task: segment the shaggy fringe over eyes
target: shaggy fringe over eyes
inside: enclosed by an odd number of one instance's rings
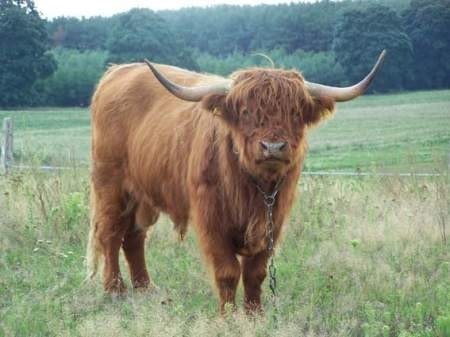
[[[255,122],[261,123],[277,115],[279,116],[284,125],[293,128],[291,124],[293,120],[290,115],[294,114],[298,114],[303,123],[309,125],[319,122],[323,118],[331,115],[334,110],[334,100],[327,98],[315,98],[311,97],[304,84],[303,78],[297,71],[276,70],[272,69],[268,70],[263,68],[248,69],[250,70],[238,71],[232,75],[235,84],[226,99],[225,105],[227,110],[231,110],[235,113],[239,114],[243,108],[251,109],[253,118],[256,118]],[[251,107],[246,105],[251,103]]]

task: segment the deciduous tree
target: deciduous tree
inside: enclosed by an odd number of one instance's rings
[[[426,88],[430,89],[450,87],[450,0],[413,0],[408,8],[405,12],[403,17],[406,31],[411,39],[414,50],[414,71],[415,79],[410,88]]]
[[[180,38],[170,27],[165,20],[150,10],[138,9],[133,9],[125,13],[119,14],[113,17],[111,36],[107,43],[107,47],[111,56],[110,62],[126,62],[141,61],[146,58],[159,62],[182,66],[192,69],[199,69],[189,51]]]
[[[339,62],[343,67],[350,83],[360,80],[362,76],[368,72],[377,56],[383,48],[388,50],[389,56],[374,84],[373,90],[401,90],[407,86],[407,82],[411,80],[412,50],[411,41],[402,26],[400,18],[395,11],[387,7],[379,5],[373,5],[364,10],[351,10],[344,12],[336,27],[333,49]]]
[[[0,106],[7,107],[22,105],[33,105],[33,85],[38,78],[43,78],[50,75],[56,69],[56,64],[53,58],[47,51],[48,47],[48,37],[44,22],[40,17],[32,0],[0,0]]]

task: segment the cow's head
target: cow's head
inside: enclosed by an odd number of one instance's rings
[[[384,58],[385,51],[383,51],[373,69],[362,81],[351,87],[341,88],[332,87],[305,81],[298,72],[274,69],[259,68],[240,71],[233,74],[231,79],[218,84],[193,87],[183,87],[173,83],[163,76],[151,63],[147,61],[148,65],[161,84],[176,96],[184,100],[197,102],[201,101],[204,108],[221,117],[230,129],[233,150],[239,156],[240,164],[255,177],[268,181],[274,181],[281,177],[294,165],[298,162],[303,150],[303,140],[306,128],[317,123],[333,111],[335,102],[347,101],[362,95],[371,83]]]

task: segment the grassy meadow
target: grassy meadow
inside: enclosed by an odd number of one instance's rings
[[[184,242],[179,242],[167,217],[160,218],[147,244],[147,264],[158,289],[148,293],[130,291],[124,299],[111,298],[103,293],[100,280],[86,281],[84,258],[89,219],[89,172],[85,166],[89,161],[89,112],[85,109],[0,111],[0,117],[13,116],[15,124],[15,164],[40,165],[67,165],[73,169],[51,172],[32,170],[15,170],[0,178],[0,336],[279,336],[450,337],[450,177],[447,169],[450,144],[450,90],[381,96],[367,96],[350,103],[339,105],[336,117],[310,132],[310,151],[305,170],[313,171],[438,172],[440,177],[303,177],[298,187],[298,198],[285,229],[284,238],[277,250],[276,260],[279,294],[276,304],[272,301],[266,281],[264,285],[265,316],[249,319],[240,308],[223,319],[217,315],[217,300],[192,230]],[[122,271],[128,283],[127,269],[122,259]],[[240,285],[237,303],[242,304],[242,289]]]
[[[450,90],[443,91],[415,92],[393,95],[364,96],[354,101],[339,104],[333,118],[310,131],[310,149],[305,166],[305,170],[312,171],[324,170],[329,171],[380,171],[393,172],[414,170],[415,172],[442,169],[448,165],[450,146]],[[0,111],[0,120],[9,116],[13,116],[15,127],[15,150],[16,164],[51,165],[87,165],[89,161],[90,131],[89,110],[81,108],[57,109],[46,109],[21,110],[13,111]]]

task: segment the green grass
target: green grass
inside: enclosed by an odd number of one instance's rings
[[[334,118],[311,132],[309,156],[305,165],[307,170],[372,170],[393,172],[402,171],[431,171],[445,167],[449,160],[448,156],[450,151],[450,91],[437,91],[433,92],[419,92],[394,95],[365,96],[355,101],[339,105]]]
[[[164,217],[158,222],[147,244],[147,263],[158,290],[151,293],[129,293],[123,300],[104,295],[99,279],[86,283],[84,258],[89,218],[89,174],[87,168],[76,168],[62,172],[16,171],[0,179],[0,336],[279,336],[450,337],[450,331],[450,178],[446,170],[449,138],[449,91],[369,97],[341,106],[335,118],[311,133],[311,151],[307,164],[309,170],[344,170],[437,171],[445,174],[439,177],[408,178],[390,177],[303,177],[298,187],[299,197],[286,224],[284,238],[277,251],[276,261],[279,291],[277,314],[271,300],[267,281],[264,285],[265,317],[250,320],[240,309],[226,318],[218,318],[216,297],[192,230],[184,242],[179,242],[168,219]],[[16,158],[23,163],[76,165],[89,162],[89,115],[85,109],[59,109],[6,112],[0,112],[0,118],[13,114],[16,126]],[[126,267],[122,259],[122,269],[129,286]],[[242,304],[242,290],[240,285],[237,302]]]
[[[130,293],[122,300],[104,295],[100,280],[85,282],[84,254],[88,228],[88,174],[83,168],[56,174],[29,172],[16,173],[0,179],[0,246],[0,335],[9,336],[338,336],[448,336],[450,316],[450,245],[448,238],[450,187],[448,176],[416,179],[384,178],[318,178],[304,177],[299,187],[300,197],[286,226],[285,234],[276,256],[279,290],[277,322],[267,283],[263,286],[266,316],[256,320],[248,319],[241,310],[225,319],[218,317],[216,298],[192,231],[185,242],[179,243],[166,217],[159,221],[147,244],[147,263],[159,290],[152,293]],[[242,288],[237,301],[242,304]],[[127,276],[126,268],[122,260],[122,269]]]
[[[88,109],[78,108],[53,108],[49,109],[34,109],[10,111],[0,111],[0,118],[2,121],[4,117],[12,117],[14,124],[14,153],[16,164],[53,165],[70,165],[83,163],[87,164],[89,160],[90,138],[90,117]]]
[[[450,90],[443,91],[417,92],[393,95],[364,96],[352,102],[339,104],[335,117],[310,131],[310,149],[305,165],[305,171],[353,171],[357,170],[390,172],[409,171],[413,169],[418,172],[432,171],[446,167],[450,148]],[[6,116],[12,116],[15,123],[15,155],[17,163],[43,165],[70,165],[89,162],[89,110],[75,108],[73,109],[45,109],[10,111],[0,111],[0,119]]]

